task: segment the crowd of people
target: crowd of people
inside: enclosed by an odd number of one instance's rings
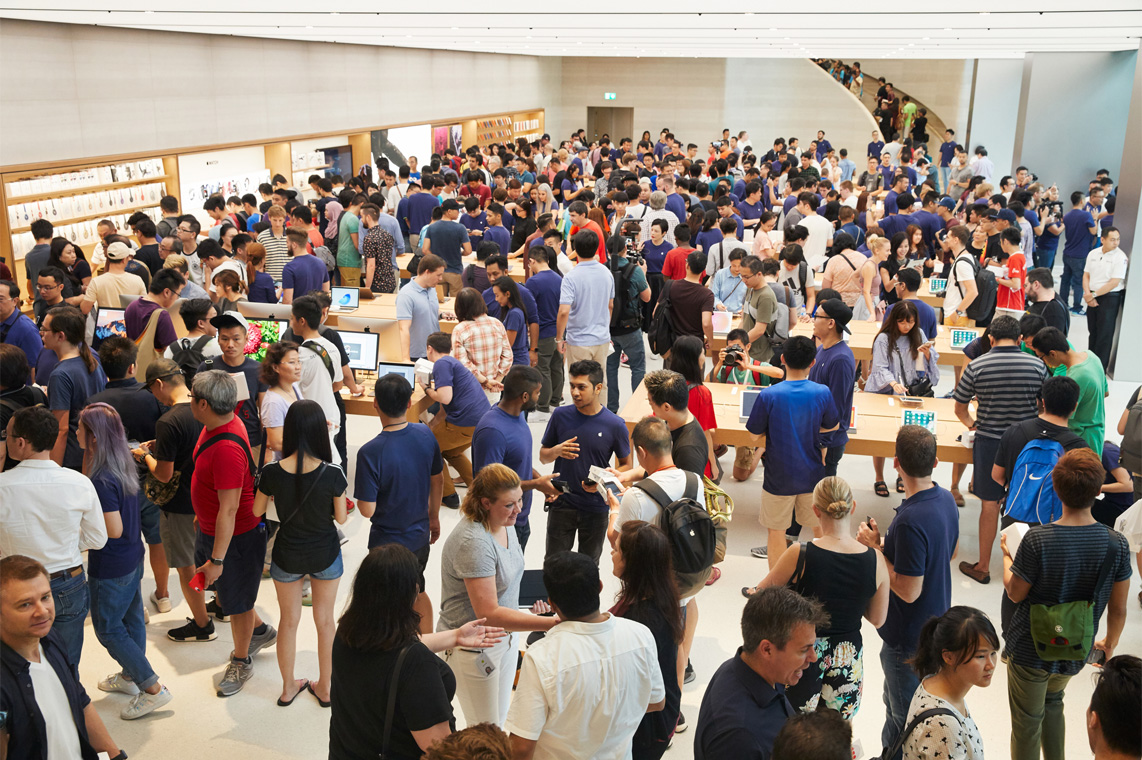
[[[1003,740],[981,735],[965,699],[1006,661],[1013,758],[1063,757],[1063,689],[1089,658],[1101,671],[1086,723],[1096,756],[1139,756],[1140,659],[1118,653],[1136,545],[1113,529],[1140,495],[1138,390],[1117,424],[1123,447],[1105,440],[1107,377],[1127,264],[1113,220],[1113,182],[1100,174],[1063,215],[1056,194],[1021,166],[992,193],[985,151],[973,166],[949,129],[929,172],[913,110],[872,137],[864,173],[821,132],[804,148],[791,136],[759,156],[745,131],[712,140],[706,153],[671,134],[589,142],[582,130],[558,147],[545,139],[434,155],[427,166],[369,167],[353,178],[311,176],[308,199],[279,175],[256,196],[206,199],[209,229],[164,197],[162,222],[132,216],[132,239],[105,222],[91,255],[34,222],[37,245],[25,258],[28,314],[15,281],[0,279],[0,463],[0,627],[4,736],[15,757],[124,757],[77,678],[86,621],[119,668],[96,687],[125,696],[123,720],[145,717],[175,698],[148,661],[147,610],[172,611],[171,568],[190,615],[165,635],[172,642],[211,642],[228,622],[234,642],[215,687],[222,698],[241,692],[265,647],[276,651],[283,709],[305,692],[331,711],[329,757],[593,757],[660,758],[692,721],[695,758],[847,758],[863,694],[863,619],[880,635],[886,758],[980,757]],[[941,380],[935,310],[918,297],[924,276],[945,280],[944,324],[985,327],[954,376],[955,413],[972,435],[972,493],[981,501],[978,555],[959,572],[988,584],[998,528],[1004,603],[999,631],[981,610],[952,605],[953,561],[960,553],[961,464],[947,490],[933,482],[937,439],[922,426],[900,427],[891,464],[902,501],[888,527],[854,516],[853,486],[837,475],[849,436],[854,391],[930,397]],[[754,445],[735,447],[731,476],[741,482],[764,470],[758,500],[767,543],[752,550],[769,568],[743,588],[742,647],[710,677],[697,717],[680,710],[699,620],[698,595],[721,577],[728,526],[716,510],[728,447],[718,445],[712,383],[763,386],[746,424]],[[331,283],[396,294],[400,361],[425,360],[429,375],[386,374],[369,381],[380,430],[354,452],[347,447],[345,398],[366,392],[329,317]],[[288,304],[290,328],[254,360],[242,300]],[[370,521],[365,561],[346,568],[339,527],[355,512]],[[297,630],[308,605],[317,631],[318,677],[296,673]],[[541,590],[524,569],[533,508],[546,511]],[[846,338],[854,319],[879,324],[870,360],[857,363]],[[652,414],[629,424],[619,415],[621,368]],[[93,316],[126,295],[125,336],[96,334]],[[263,580],[271,579],[281,615],[269,622],[256,609]],[[621,590],[611,605],[601,598],[604,546]],[[1085,315],[1091,340],[1084,351],[1068,340],[1071,320]],[[889,497],[884,458],[873,458],[875,494]],[[353,574],[349,604],[338,614],[335,596],[344,573]],[[1064,236],[1063,293],[1055,295],[1054,254]],[[713,350],[717,314],[741,318]],[[859,65],[829,63],[836,77],[860,85]],[[424,580],[437,544],[440,595]],[[457,525],[443,534],[440,507],[459,511]],[[662,356],[664,369],[649,371],[646,350]],[[470,727],[456,733],[455,701]],[[143,595],[144,560],[156,590]],[[545,425],[537,447],[528,422]],[[396,256],[415,254],[403,274]]]

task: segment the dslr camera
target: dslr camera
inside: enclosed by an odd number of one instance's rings
[[[724,366],[734,368],[739,366],[741,362],[745,357],[745,348],[738,343],[734,343],[727,346],[725,350],[725,355]]]

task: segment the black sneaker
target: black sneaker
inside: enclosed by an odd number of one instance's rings
[[[458,509],[460,505],[460,500],[458,494],[453,493],[452,495],[442,497],[442,505],[450,509]]]
[[[216,597],[206,604],[206,609],[208,614],[220,622],[229,623],[229,616],[224,613]]]
[[[686,731],[688,727],[684,716],[680,711],[675,729],[675,733],[678,734],[682,733]]]
[[[213,622],[209,620],[206,627],[199,627],[196,623],[193,618],[187,618],[187,623],[183,626],[168,630],[167,633],[168,638],[177,642],[204,642],[216,639],[216,634]]]
[[[696,680],[696,676],[694,670],[690,662],[688,661],[684,674],[684,684],[689,684]]]

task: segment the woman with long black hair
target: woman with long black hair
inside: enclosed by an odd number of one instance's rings
[[[513,356],[513,364],[530,365],[529,352],[530,351],[528,329],[523,300],[516,282],[509,276],[503,276],[492,283],[494,298],[499,307],[499,318],[505,328],[508,342],[511,347]]]
[[[284,686],[278,705],[289,706],[303,688],[309,690],[325,708],[330,704],[332,646],[334,631],[333,611],[339,579],[343,573],[340,543],[334,521],[343,524],[347,518],[346,490],[347,480],[341,468],[334,464],[325,414],[318,402],[302,399],[291,404],[283,421],[281,460],[263,466],[253,509],[256,515],[265,514],[270,497],[274,499],[279,525],[273,548],[270,574],[273,579],[281,613],[276,651]],[[315,682],[294,678],[296,639],[302,604],[302,579],[310,576],[313,599],[313,615],[318,634],[319,679]]]

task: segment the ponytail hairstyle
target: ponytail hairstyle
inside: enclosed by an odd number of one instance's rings
[[[244,294],[247,290],[246,285],[242,281],[239,275],[231,269],[226,269],[215,274],[213,278],[214,285],[220,285],[238,294]]]
[[[890,246],[889,240],[881,235],[869,234],[866,239],[866,247],[875,254],[878,250]]]
[[[847,482],[838,476],[828,476],[818,482],[813,492],[813,504],[822,512],[834,520],[842,519],[851,513],[855,505],[851,488]]]
[[[257,242],[252,242],[247,244],[246,248],[247,270],[247,281],[254,284],[258,268],[265,262],[266,253],[264,245]]]
[[[52,332],[62,333],[67,342],[77,347],[88,374],[95,372],[98,366],[89,346],[85,343],[86,327],[86,318],[78,308],[68,305],[62,305],[51,308],[46,314],[52,317],[51,326]]]
[[[79,425],[86,433],[87,474],[91,477],[106,476],[118,482],[125,496],[134,496],[139,490],[139,481],[136,466],[128,445],[127,438],[119,413],[108,404],[99,402],[88,405],[82,410],[79,417]]]
[[[979,648],[982,640],[997,651],[1000,647],[999,638],[989,618],[980,610],[965,606],[954,606],[941,616],[930,618],[922,628],[916,653],[910,663],[921,680],[938,673],[946,667],[956,668],[970,660]],[[947,663],[944,659],[945,652],[955,654],[954,663]]]

